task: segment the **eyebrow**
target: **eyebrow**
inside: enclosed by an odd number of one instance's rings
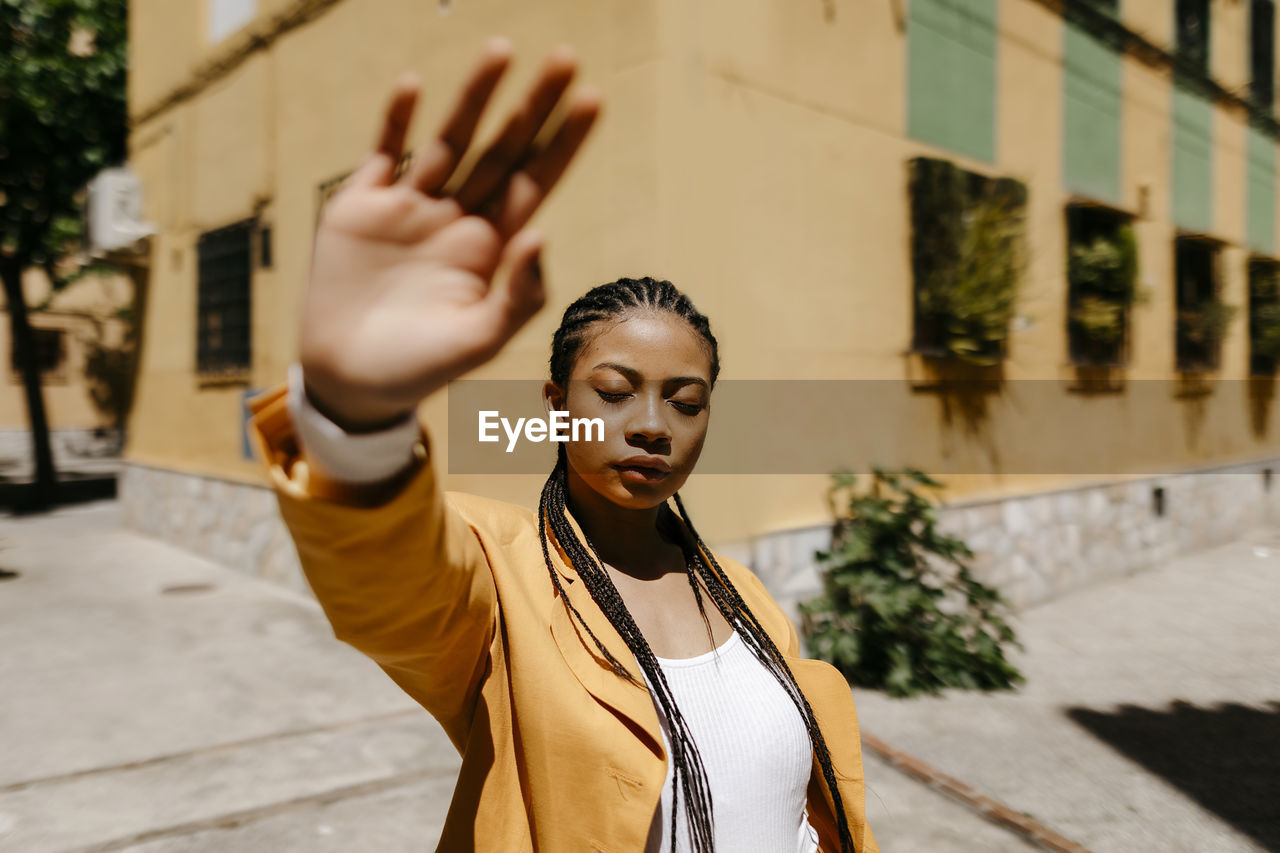
[[[628,380],[638,384],[643,380],[642,374],[632,368],[613,362],[601,362],[592,369],[610,368],[624,375]],[[677,383],[682,385],[689,384],[696,384],[701,386],[705,389],[709,387],[707,382],[700,377],[692,376],[682,376],[680,377],[673,377],[665,381],[664,384],[670,384]]]

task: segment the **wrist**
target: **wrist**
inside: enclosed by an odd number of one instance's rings
[[[363,398],[358,394],[335,389],[304,369],[303,374],[303,389],[309,403],[322,415],[348,433],[355,434],[379,432],[401,424],[414,413],[416,407],[392,404]]]

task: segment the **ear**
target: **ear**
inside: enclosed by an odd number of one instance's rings
[[[549,380],[544,385],[542,393],[544,407],[548,414],[554,410],[566,410],[565,398],[565,394],[558,384]]]

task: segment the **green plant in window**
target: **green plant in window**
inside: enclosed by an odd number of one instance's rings
[[[1221,342],[1225,337],[1231,321],[1239,308],[1228,304],[1214,298],[1202,302],[1193,308],[1184,309],[1178,312],[1178,334],[1186,341],[1196,345],[1213,346]]]
[[[1137,285],[1137,250],[1134,230],[1130,224],[1120,224],[1111,234],[1096,234],[1091,241],[1071,245],[1068,261],[1068,274],[1074,303],[1069,315],[1077,333],[1082,336],[1086,344],[1109,349],[1117,348],[1123,339],[1128,308],[1146,300],[1150,295]]]
[[[912,164],[912,260],[916,286],[917,348],[930,354],[948,356],[979,365],[993,365],[1003,358],[1009,323],[1014,314],[1024,264],[1022,215],[1026,196],[1025,186],[1007,178],[995,181],[964,171],[949,161],[918,157]]]
[[[1253,354],[1273,362],[1280,359],[1280,273],[1275,265],[1255,266],[1250,271],[1250,300],[1253,307],[1250,316],[1250,335]]]
[[[955,277],[946,298],[945,345],[950,352],[963,360],[980,365],[992,365],[1000,360],[1010,321],[1015,313],[1018,285],[1022,270],[1019,246],[1022,229],[1019,205],[1008,197],[996,196],[979,202],[967,216]]]
[[[1071,318],[1081,332],[1089,341],[1108,347],[1118,345],[1123,337],[1124,327],[1124,306],[1113,301],[1091,295],[1080,297],[1075,309],[1071,313]]]
[[[974,555],[962,540],[937,530],[937,511],[922,489],[941,489],[941,484],[916,469],[890,471],[875,467],[868,488],[861,488],[857,477],[846,472],[833,475],[828,497],[836,517],[830,548],[815,554],[824,573],[824,595],[799,606],[811,654],[835,665],[853,684],[884,690],[897,697],[946,689],[1011,689],[1025,680],[1004,654],[1006,645],[1020,647],[1006,617],[1007,604],[997,591],[975,580],[965,562]]]

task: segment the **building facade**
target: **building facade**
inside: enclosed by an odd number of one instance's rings
[[[423,142],[485,37],[498,30],[515,38],[519,59],[480,133],[490,132],[548,48],[564,40],[579,50],[583,76],[604,89],[605,116],[543,212],[550,303],[478,377],[541,379],[560,310],[590,286],[630,274],[672,279],[710,317],[721,344],[725,379],[890,382],[904,390],[894,411],[860,413],[880,441],[849,440],[845,465],[915,465],[947,482],[945,522],[977,551],[980,571],[1024,607],[1089,582],[1235,537],[1272,513],[1274,359],[1269,336],[1280,230],[1276,215],[1275,17],[1271,0],[905,0],[892,3],[693,0],[511,3],[482,0],[210,0],[198,5],[139,0],[131,4],[130,164],[143,180],[151,244],[145,341],[121,492],[130,524],[247,571],[304,589],[289,542],[243,436],[246,397],[283,380],[297,347],[298,312],[319,205],[368,149],[392,79],[407,67],[427,81],[410,143]],[[788,607],[817,588],[812,552],[826,543],[826,476],[699,474],[684,495],[704,538],[751,565]],[[542,475],[448,475],[446,487],[534,505]],[[423,404],[441,458],[447,456],[447,397]],[[998,279],[1017,300],[984,300]]]
[[[24,273],[23,282],[41,377],[55,467],[84,470],[112,467],[103,461],[119,454],[122,438],[112,395],[98,391],[102,405],[95,403],[94,391],[116,382],[114,361],[101,358],[101,354],[116,352],[127,344],[134,287],[129,276],[122,273],[87,274],[56,292],[44,271],[32,268]],[[7,356],[0,388],[0,478],[24,481],[34,476],[26,399],[16,352],[12,344],[9,317],[0,296],[0,352]]]

